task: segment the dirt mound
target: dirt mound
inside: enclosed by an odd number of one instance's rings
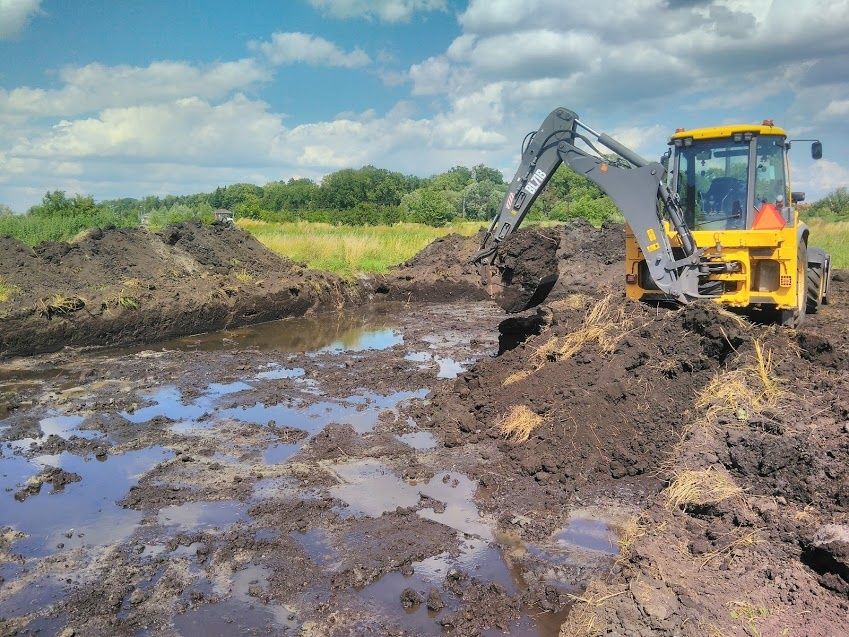
[[[498,250],[494,268],[488,282],[488,290],[494,297],[499,306],[509,313],[516,313],[537,305],[545,300],[558,278],[558,252],[561,236],[559,231],[550,232],[546,230],[528,229],[507,240],[502,248]]]
[[[752,324],[707,302],[672,311],[627,302],[621,293],[601,296],[590,287],[541,306],[535,315],[508,319],[501,330],[513,341],[497,358],[483,360],[415,411],[418,424],[430,427],[446,448],[482,458],[474,475],[482,486],[477,497],[483,510],[496,515],[503,527],[530,544],[555,537],[575,509],[629,505],[638,513],[619,527],[621,557],[605,577],[575,580],[582,593],[560,635],[627,634],[689,635],[716,634],[839,634],[849,617],[849,549],[849,446],[849,381],[843,336],[828,337],[841,319],[846,291],[838,279],[832,301],[799,332]],[[546,596],[531,586],[527,601],[540,606]],[[569,248],[581,254],[593,235],[588,233]],[[612,241],[606,259],[617,260]]]
[[[0,355],[17,355],[56,350],[66,345],[113,345],[155,340],[306,313],[316,307],[338,305],[354,296],[352,289],[337,278],[309,270],[267,250],[250,235],[227,224],[202,225],[196,222],[184,222],[154,234],[142,228],[90,230],[70,242],[46,242],[32,249],[9,237],[0,238],[0,271],[13,293],[0,307],[3,328],[0,338]]]
[[[516,312],[546,300],[554,300],[577,292],[594,293],[607,288],[621,270],[621,263],[624,257],[624,226],[614,224],[596,228],[584,220],[575,220],[559,226],[549,227],[530,226],[520,229],[500,247],[501,261],[506,264],[508,272],[504,282],[497,278],[489,290],[470,259],[478,250],[483,237],[483,231],[472,237],[452,235],[436,240],[411,259],[384,276],[377,277],[366,285],[367,291],[375,298],[397,300],[445,301],[454,299],[479,300],[494,298],[508,311]],[[545,284],[535,296],[541,280]],[[557,277],[549,276],[556,268]]]
[[[575,493],[581,490],[583,498],[609,491],[619,479],[630,477],[629,483],[658,484],[651,472],[672,448],[683,426],[685,411],[696,394],[720,365],[708,340],[684,327],[685,314],[672,312],[659,315],[639,304],[629,304],[621,294],[587,302],[575,297],[554,303],[547,308],[548,324],[541,333],[497,358],[484,361],[458,378],[453,388],[438,395],[417,415],[438,432],[446,446],[494,443],[500,452],[496,472],[513,477],[509,489],[499,489],[496,481],[487,505],[505,516],[534,515],[538,535],[547,533],[560,523]],[[535,423],[519,443],[520,418],[515,416],[516,407],[529,410]],[[535,514],[547,510],[553,512],[542,518]]]
[[[211,272],[222,274],[228,274],[234,271],[260,272],[280,270],[282,258],[270,251],[251,235],[243,231],[234,232],[230,224],[201,225],[194,223],[181,223],[166,228],[158,234],[166,245],[175,247],[190,255],[192,259]]]
[[[393,269],[389,274],[376,277],[365,285],[367,289],[377,300],[445,301],[454,299],[473,300],[484,300],[488,297],[476,268],[471,262],[471,258],[478,249],[482,238],[482,232],[472,238],[454,234],[435,240],[409,260]]]

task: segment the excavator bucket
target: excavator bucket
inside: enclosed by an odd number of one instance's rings
[[[499,245],[492,265],[481,266],[482,281],[491,298],[508,313],[517,313],[538,305],[545,300],[558,279],[558,259],[559,237],[540,231],[535,230],[515,234]]]

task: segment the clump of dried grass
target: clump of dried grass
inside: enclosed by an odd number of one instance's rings
[[[576,310],[584,308],[590,300],[590,296],[579,292],[570,294],[549,304],[552,311],[557,312],[567,310]]]
[[[568,635],[572,637],[595,637],[605,633],[604,621],[600,617],[600,609],[610,600],[626,593],[628,590],[616,590],[611,588],[606,584],[597,580],[593,580],[582,595],[568,595],[574,602],[574,606],[560,629],[560,635]]]
[[[783,393],[774,371],[772,352],[766,351],[761,342],[754,340],[754,361],[749,365],[737,369],[718,372],[697,396],[696,407],[705,411],[698,424],[713,426],[722,418],[748,420],[751,416],[761,414],[767,409],[776,407]]]
[[[80,297],[70,296],[65,296],[61,294],[56,294],[51,297],[46,299],[42,299],[39,303],[40,313],[48,318],[55,316],[65,316],[84,308],[86,304],[85,300]]]
[[[139,309],[139,303],[138,299],[125,292],[126,291],[122,288],[116,297],[116,301],[118,305],[126,309]]]
[[[610,293],[604,297],[588,311],[580,327],[561,337],[552,337],[535,349],[530,359],[531,369],[520,370],[506,377],[502,384],[506,386],[524,379],[528,377],[543,367],[549,362],[569,359],[591,342],[596,343],[603,353],[607,354],[613,351],[631,327],[631,322],[626,316],[624,304],[619,299]]]
[[[535,370],[530,370],[524,369],[512,373],[507,376],[502,382],[502,386],[506,386],[525,379],[531,376]]]
[[[530,437],[531,433],[543,423],[544,419],[524,405],[514,405],[502,416],[498,423],[498,427],[501,433],[504,437],[512,440],[517,443],[521,443],[527,441]]]
[[[732,555],[734,550],[753,546],[760,542],[760,535],[758,530],[751,530],[738,535],[733,539],[720,549],[705,554],[699,566],[699,571],[713,560],[722,556]]]
[[[732,601],[728,603],[729,614],[732,619],[740,622],[745,632],[753,637],[761,637],[761,633],[756,624],[760,620],[766,618],[770,613],[768,609],[762,605],[755,605],[748,601]]]
[[[674,479],[665,492],[667,507],[671,509],[684,506],[714,504],[741,494],[742,490],[733,480],[727,472],[720,470],[709,469],[705,470],[685,470],[678,472]]]
[[[642,515],[636,515],[629,518],[622,526],[620,530],[617,544],[619,549],[620,559],[624,560],[628,558],[631,548],[636,540],[643,537],[647,534],[647,529]]]

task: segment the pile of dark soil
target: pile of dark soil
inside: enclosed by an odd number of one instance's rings
[[[542,332],[496,358],[485,360],[459,377],[452,388],[443,390],[416,416],[437,432],[446,446],[480,445],[496,448],[486,470],[504,477],[504,482],[482,472],[480,481],[489,489],[484,505],[506,517],[522,515],[535,520],[525,531],[526,539],[537,539],[561,524],[575,496],[584,501],[617,489],[619,481],[636,490],[654,490],[660,485],[655,469],[673,450],[695,395],[719,368],[723,348],[714,345],[714,339],[684,328],[699,313],[702,321],[715,320],[732,336],[738,328],[735,322],[709,307],[657,314],[652,308],[630,303],[621,294],[605,297],[600,301],[608,311],[592,326],[586,316],[600,300],[577,298],[579,305],[571,307],[568,298],[548,305]],[[517,406],[528,409],[540,419],[529,440],[518,443],[507,437],[501,424]],[[605,331],[598,339],[590,333],[597,328]]]
[[[759,370],[758,348],[764,353],[769,377],[775,382],[776,398],[761,410],[739,409],[707,426],[693,426],[684,438],[667,468],[668,489],[655,496],[639,522],[639,536],[630,548],[622,571],[595,592],[599,597],[614,589],[626,592],[575,618],[570,631],[592,614],[597,625],[657,634],[771,634],[842,635],[849,620],[849,405],[848,351],[827,338],[846,317],[846,287],[841,273],[834,287],[834,303],[810,318],[799,332],[751,326],[728,359],[723,378],[737,370]],[[669,501],[676,485],[693,476],[727,475],[738,491],[684,502]],[[694,409],[694,418],[704,417],[704,409]]]
[[[378,276],[365,284],[375,300],[416,301],[484,300],[488,297],[476,268],[471,262],[472,257],[478,249],[482,238],[481,232],[472,238],[454,234],[435,240],[411,259],[395,268],[387,275]]]
[[[155,234],[140,228],[91,230],[70,242],[46,242],[32,249],[9,237],[0,237],[0,271],[5,282],[13,287],[11,298],[0,306],[0,355],[18,355],[57,350],[66,345],[114,345],[148,341],[303,314],[319,306],[339,305],[352,297],[351,288],[335,277],[312,271],[270,252],[249,234],[227,224],[204,225],[186,221]]]
[[[573,509],[617,500],[643,510],[621,529],[621,556],[608,574],[579,584],[587,587],[560,635],[638,634],[669,635],[740,634],[841,634],[849,619],[849,390],[845,342],[846,290],[841,272],[835,279],[833,302],[809,318],[802,331],[752,324],[710,304],[697,304],[676,311],[629,303],[621,293],[599,295],[605,276],[597,273],[579,293],[567,294],[583,275],[572,261],[573,283],[565,282],[563,260],[557,296],[534,315],[504,321],[512,341],[498,357],[482,361],[415,411],[418,424],[432,428],[444,446],[481,457],[477,472],[480,505],[529,543],[551,536]],[[582,242],[563,235],[571,240],[570,254],[581,254]],[[530,602],[539,605],[545,596],[531,587]],[[723,388],[733,388],[729,397],[717,398]]]
[[[390,274],[377,277],[366,283],[366,290],[377,299],[425,301],[475,300],[494,299],[508,312],[518,312],[547,300],[551,301],[576,292],[594,293],[609,287],[616,274],[621,271],[621,263],[624,257],[624,226],[616,224],[605,225],[600,230],[580,218],[563,225],[545,228],[530,226],[520,229],[499,247],[498,262],[504,272],[491,281],[484,281],[471,259],[480,247],[483,231],[472,237],[452,235],[436,240],[411,259],[395,268]]]

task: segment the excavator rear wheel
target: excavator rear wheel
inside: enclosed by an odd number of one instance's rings
[[[816,313],[822,300],[823,283],[822,276],[822,271],[816,267],[808,267],[806,277],[806,314],[812,314]]]

